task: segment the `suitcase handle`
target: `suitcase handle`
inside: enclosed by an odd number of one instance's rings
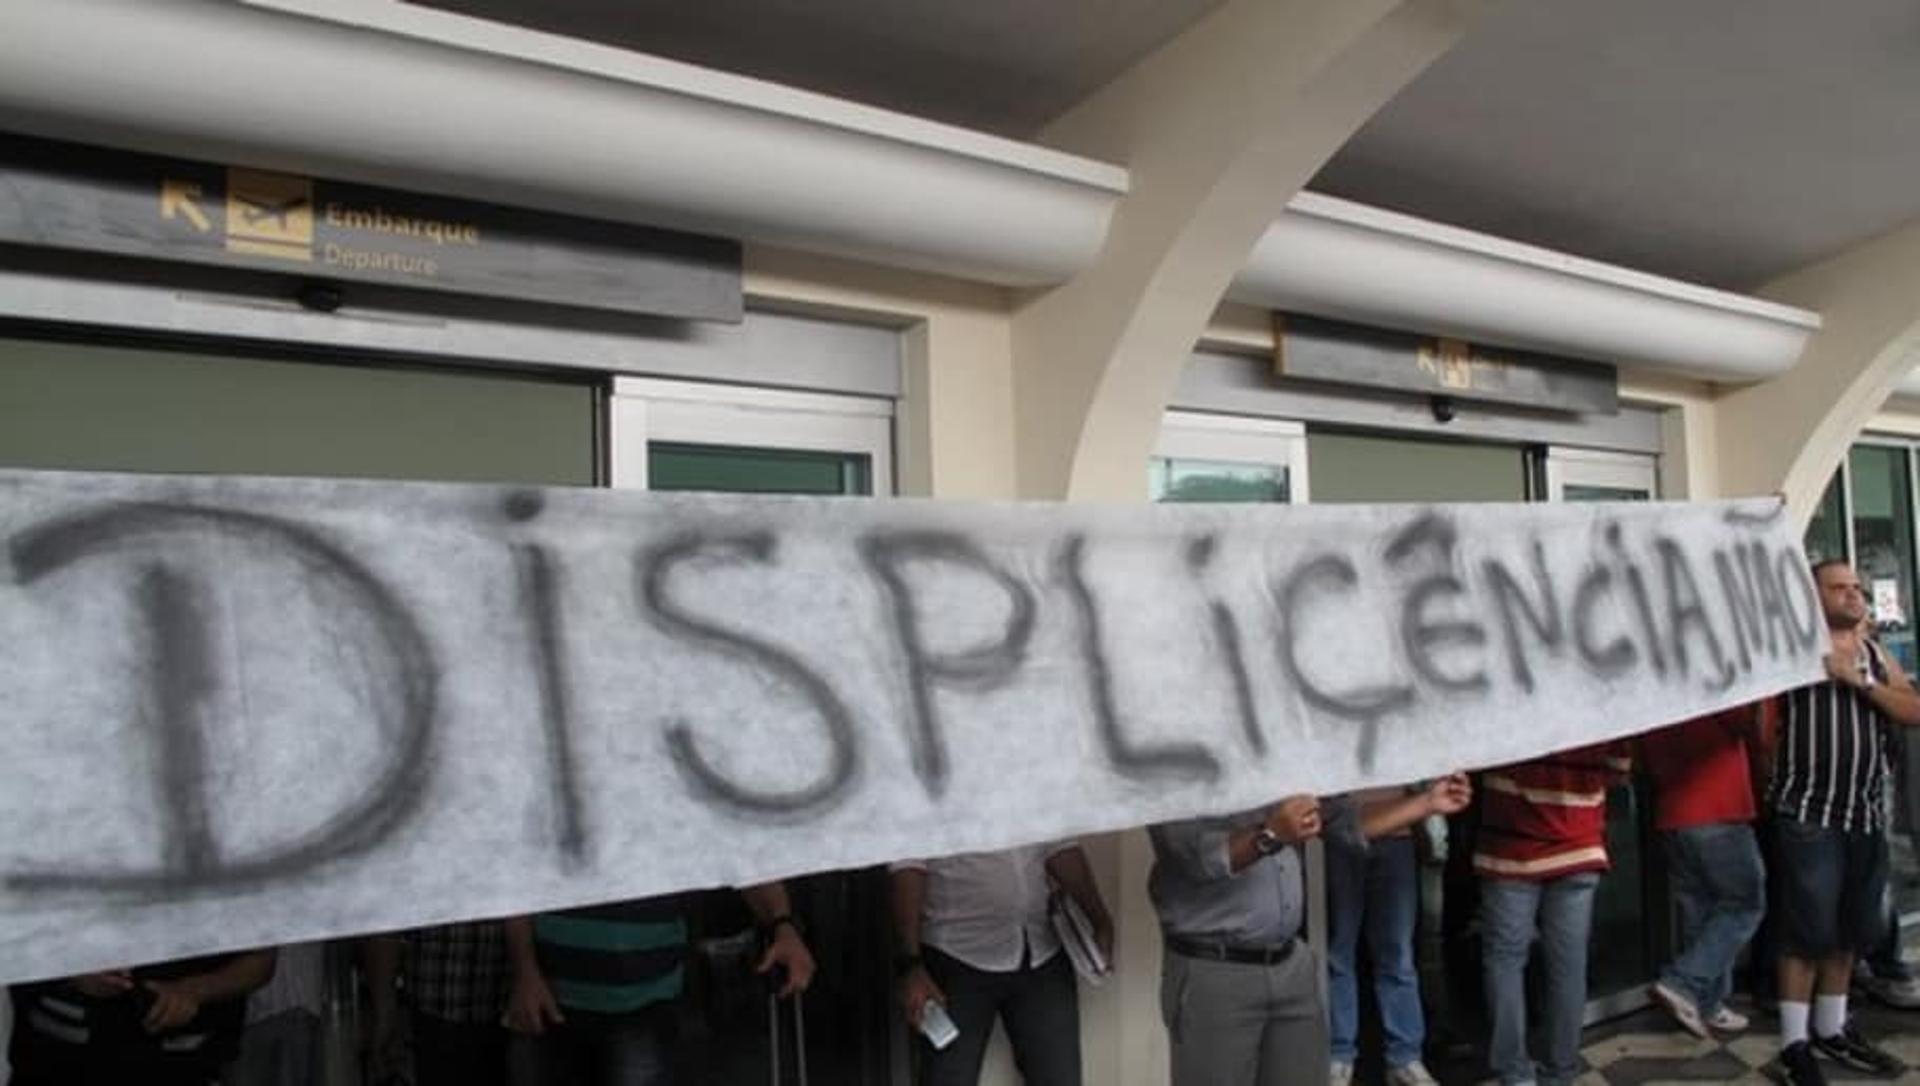
[[[791,1003],[794,1026],[794,1050],[798,1086],[808,1086],[808,1077],[803,992],[796,993],[790,1000],[782,1001],[779,993],[785,985],[784,968],[777,967],[769,973],[767,992],[769,1021],[769,1037],[771,1057],[771,1081],[774,1086],[783,1086],[782,1063],[783,1048],[780,1023],[780,1007],[783,1002]]]

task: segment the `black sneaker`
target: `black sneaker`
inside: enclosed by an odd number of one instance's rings
[[[1777,1058],[1764,1069],[1768,1077],[1786,1086],[1827,1086],[1827,1081],[1808,1042],[1798,1041],[1784,1048]]]
[[[1815,1037],[1811,1043],[1814,1050],[1848,1069],[1868,1074],[1891,1077],[1905,1071],[1905,1065],[1899,1058],[1866,1040],[1852,1023],[1848,1022],[1840,1033],[1827,1037]]]

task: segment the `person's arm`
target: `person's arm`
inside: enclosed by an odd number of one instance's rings
[[[1360,831],[1368,839],[1388,836],[1413,825],[1432,815],[1452,815],[1464,810],[1471,801],[1472,795],[1471,783],[1465,774],[1456,772],[1433,782],[1421,792],[1362,805],[1359,813]]]
[[[1094,929],[1095,942],[1106,962],[1113,962],[1114,928],[1084,850],[1076,843],[1056,851],[1046,859],[1045,867],[1054,881],[1083,910]]]
[[[1192,881],[1217,881],[1235,876],[1266,855],[1259,848],[1263,830],[1272,832],[1277,847],[1301,843],[1320,833],[1319,798],[1303,795],[1286,798],[1270,808],[1264,821],[1231,831],[1215,819],[1193,819],[1156,825],[1149,829],[1159,858],[1182,871]]]
[[[533,934],[533,919],[529,915],[506,918],[503,925],[512,975],[511,992],[503,1023],[510,1031],[535,1036],[542,1034],[548,1025],[561,1023],[565,1020],[539,965]]]
[[[203,1006],[243,997],[269,982],[275,971],[277,950],[270,948],[241,953],[220,967],[209,972],[165,980],[145,980],[140,984],[153,994],[154,998],[143,1021],[143,1027],[151,1034],[187,1025],[194,1020]]]
[[[1864,691],[1870,702],[1893,722],[1906,727],[1920,727],[1920,693],[1892,656],[1882,651],[1879,656],[1886,669],[1888,677],[1886,681],[1867,684],[1854,668],[1846,669],[1853,677],[1841,681]]]
[[[921,936],[928,871],[923,867],[903,864],[890,872],[891,905],[896,944],[898,995],[909,1023],[916,1028],[920,1026],[926,1005],[930,1002],[945,1003],[946,997],[927,971],[921,957],[923,950]]]
[[[788,895],[783,883],[771,882],[741,889],[742,895],[767,938],[767,948],[756,966],[756,973],[768,974],[778,967],[785,970],[785,982],[779,993],[783,998],[805,991],[814,975],[816,964],[800,933],[792,914]]]

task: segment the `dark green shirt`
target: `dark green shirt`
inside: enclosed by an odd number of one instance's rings
[[[688,937],[682,898],[677,896],[612,903],[538,915],[533,922],[534,943],[541,969],[557,1002],[566,1010],[608,1015],[627,1014],[677,997],[682,990]]]

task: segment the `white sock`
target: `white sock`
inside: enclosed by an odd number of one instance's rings
[[[1813,1035],[1820,1037],[1832,1037],[1842,1032],[1846,1023],[1848,998],[1846,994],[1835,995],[1817,994],[1813,1006],[1812,1023]]]
[[[1810,1012],[1810,1005],[1805,1002],[1796,1002],[1782,1001],[1778,1004],[1781,1044],[1783,1049],[1796,1043],[1808,1041],[1808,1028]]]

